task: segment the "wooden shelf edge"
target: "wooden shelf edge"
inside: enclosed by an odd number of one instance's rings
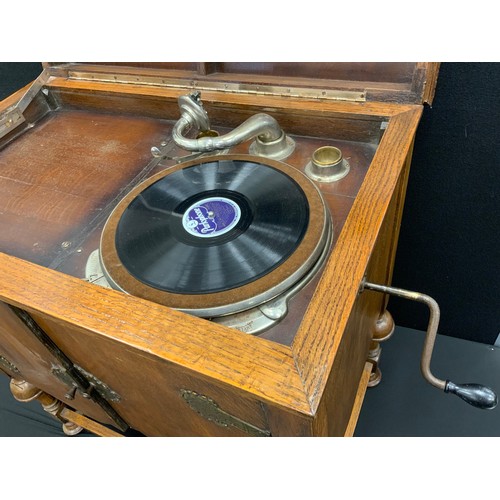
[[[346,429],[343,437],[353,437],[360,413],[366,392],[368,384],[372,370],[372,363],[366,362],[363,370],[353,406],[351,415]]]
[[[123,435],[118,433],[91,419],[68,408],[64,408],[59,414],[62,418],[77,425],[90,432],[100,437],[124,437]]]

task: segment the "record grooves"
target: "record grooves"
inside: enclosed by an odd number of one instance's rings
[[[297,282],[314,264],[325,245],[326,210],[319,191],[302,173],[278,161],[243,155],[207,157],[173,167],[145,181],[125,197],[108,219],[101,240],[101,264],[108,280],[114,287],[135,295],[202,316],[227,314],[254,306],[277,295]]]

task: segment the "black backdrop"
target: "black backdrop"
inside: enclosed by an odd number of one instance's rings
[[[500,122],[500,63],[448,63],[441,64],[436,94],[432,107],[426,106],[417,134],[394,274],[393,285],[429,294],[437,300],[441,308],[440,334],[448,335],[493,345],[500,332],[500,151],[498,144],[498,134]],[[26,84],[41,72],[40,63],[0,63],[0,99]],[[426,307],[420,304],[391,298],[389,308],[398,325],[425,330],[428,317]]]
[[[500,332],[500,150],[498,139],[500,124],[500,63],[442,63],[432,108],[426,107],[417,134],[398,248],[393,285],[428,293],[437,300],[441,308],[440,333],[490,344],[494,343]],[[426,328],[427,314],[425,307],[397,299],[391,299],[390,310],[398,324],[421,330]]]

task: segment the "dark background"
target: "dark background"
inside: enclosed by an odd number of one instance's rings
[[[426,106],[417,134],[392,285],[429,294],[439,302],[441,309],[440,334],[493,345],[500,332],[500,151],[498,144],[498,134],[500,122],[500,63],[458,63],[448,62],[441,65],[433,106]],[[40,63],[0,63],[0,100],[38,76],[42,69]],[[429,313],[424,305],[392,298],[388,307],[398,325],[425,331]]]
[[[443,63],[440,68],[435,98],[431,107],[426,106],[417,134],[392,285],[426,293],[436,299],[442,309],[439,333],[493,345],[500,332],[500,148],[498,143],[500,127],[500,63]],[[389,308],[398,325],[425,331],[428,314],[425,306],[400,299],[391,298]]]

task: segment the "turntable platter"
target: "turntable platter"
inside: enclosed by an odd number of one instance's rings
[[[313,183],[299,171],[281,162],[245,155],[222,156],[217,155],[178,165],[160,173],[139,185],[124,198],[111,215],[103,231],[100,253],[103,271],[111,285],[126,292],[204,317],[228,314],[250,308],[278,295],[295,284],[314,265],[326,245],[328,217],[322,198]]]

